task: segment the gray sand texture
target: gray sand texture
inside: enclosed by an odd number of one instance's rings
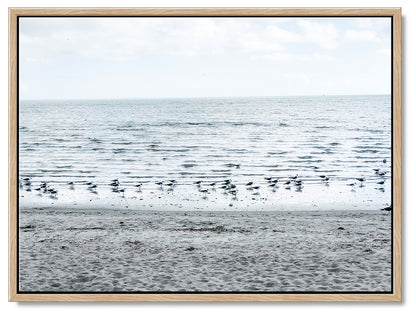
[[[391,292],[391,214],[386,211],[248,211],[244,212],[230,211],[213,212],[159,211],[53,208],[21,208],[19,215],[19,292],[26,292],[364,292]]]

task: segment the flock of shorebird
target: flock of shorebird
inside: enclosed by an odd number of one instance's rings
[[[214,182],[199,180],[192,182],[205,199],[209,193],[218,189],[222,189],[224,194],[236,196],[238,192],[238,187],[241,188],[241,186],[247,190],[252,192],[253,195],[259,195],[260,185],[250,181],[244,184],[236,184],[229,179]],[[302,192],[305,182],[312,180],[310,179],[301,179],[297,173],[295,176],[283,177],[264,177],[264,181],[260,184],[264,187],[264,184],[274,192],[282,185],[287,191],[293,188],[298,192]],[[58,190],[45,182],[41,182],[38,187],[33,189],[41,194],[46,194],[53,198],[57,198]],[[155,184],[159,190],[173,191],[178,184],[177,180],[156,181]],[[112,192],[124,195],[127,187],[122,187],[119,179],[114,179],[106,186],[110,186]],[[385,177],[387,173],[378,168],[373,170],[380,179],[376,182],[380,190],[384,190]],[[26,177],[19,180],[20,188],[32,192],[32,181],[30,177]],[[86,182],[77,182],[77,185],[82,185],[87,186],[87,190],[94,194],[98,194],[97,190],[98,185],[92,182],[88,181]],[[366,180],[363,176],[354,179],[354,181],[346,184],[354,189],[356,186],[363,187]],[[312,179],[316,183],[317,180],[329,186],[330,177],[326,175],[319,175],[319,179]],[[133,185],[139,193],[142,191],[143,183],[137,183]],[[72,191],[75,189],[75,183],[71,181],[66,183]]]

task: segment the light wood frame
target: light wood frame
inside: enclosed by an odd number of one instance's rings
[[[9,8],[9,301],[30,302],[59,301],[95,302],[104,301],[113,302],[146,301],[161,302],[167,301],[178,302],[198,302],[202,301],[211,302],[260,302],[325,301],[363,302],[401,301],[401,147],[401,8]],[[17,289],[17,219],[18,213],[17,206],[17,131],[18,127],[17,108],[18,89],[17,84],[17,64],[18,60],[17,31],[18,17],[31,16],[112,16],[112,15],[123,16],[260,16],[320,16],[324,17],[333,16],[375,17],[380,16],[392,17],[392,30],[393,40],[392,47],[393,57],[392,61],[393,137],[393,234],[393,292],[388,294],[291,294],[76,294],[20,294]]]

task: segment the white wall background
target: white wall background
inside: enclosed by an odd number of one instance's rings
[[[1,34],[1,60],[0,65],[1,83],[0,87],[1,99],[0,113],[1,169],[0,197],[2,208],[0,218],[1,227],[0,244],[1,267],[0,282],[0,315],[5,316],[62,316],[85,316],[93,314],[102,317],[111,316],[115,314],[129,316],[137,315],[172,316],[233,316],[267,316],[271,315],[290,316],[360,316],[367,315],[380,317],[389,316],[416,316],[416,252],[415,241],[416,231],[413,227],[416,223],[414,186],[411,178],[415,176],[416,146],[414,139],[416,127],[413,121],[416,114],[416,1],[412,0],[357,0],[343,1],[317,0],[313,1],[301,0],[284,1],[278,0],[160,0],[118,0],[64,0],[60,1],[42,0],[35,1],[23,0],[2,0],[0,16]],[[8,146],[8,44],[8,7],[55,7],[53,6],[74,7],[122,7],[158,6],[165,7],[202,7],[206,6],[217,7],[312,7],[402,7],[403,21],[403,144],[403,288],[403,303],[362,303],[358,304],[344,303],[238,303],[220,303],[216,304],[202,303],[163,303],[159,304],[147,303],[92,303],[88,304],[64,303],[8,303],[8,274],[7,243],[8,239],[7,218],[8,209],[7,204]]]

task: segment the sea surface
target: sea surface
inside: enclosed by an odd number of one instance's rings
[[[133,208],[141,210],[326,210],[378,210],[391,204],[391,95],[386,95],[368,96],[257,97],[247,98],[191,98],[187,99],[27,101],[19,102],[19,203],[21,207],[50,206]]]

